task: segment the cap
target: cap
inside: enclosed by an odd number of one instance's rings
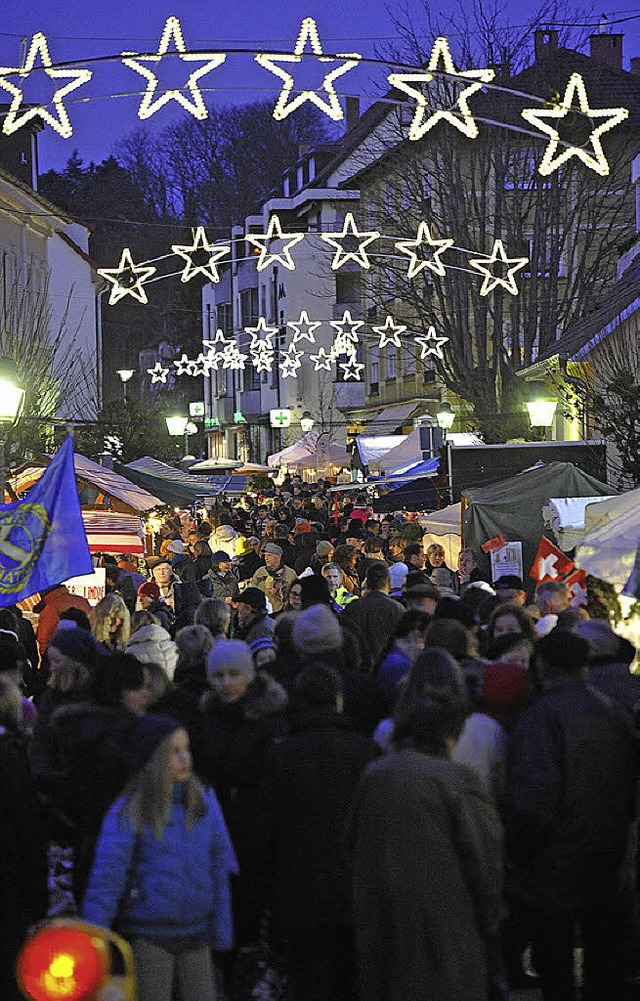
[[[556,670],[567,673],[575,673],[587,664],[590,652],[590,648],[587,640],[569,631],[554,629],[536,643],[535,654],[540,656],[542,660]]]
[[[420,583],[406,589],[404,593],[406,597],[412,597],[431,598],[432,600],[439,601],[442,596],[438,588],[434,585],[428,582]]]
[[[493,582],[492,586],[495,591],[506,590],[524,590],[524,587],[522,579],[516,575],[503,575]]]
[[[219,550],[212,554],[212,563],[215,564],[222,562],[230,562],[231,558],[229,554],[223,550]]]
[[[595,619],[579,622],[573,627],[572,632],[586,640],[589,646],[589,660],[604,659],[614,661],[619,657],[621,650],[621,637],[616,634],[607,621],[600,619]]]
[[[267,611],[266,594],[259,588],[251,585],[243,590],[238,598],[238,602],[248,605],[256,611]]]
[[[265,545],[264,550],[265,553],[268,553],[283,556],[283,551],[281,547],[274,543],[270,542]]]
[[[88,666],[92,663],[97,652],[96,643],[91,633],[77,626],[69,628],[58,629],[49,642],[49,646],[53,646],[63,655],[81,664]]]
[[[149,714],[143,715],[135,725],[132,734],[132,757],[135,767],[139,770],[149,761],[158,747],[163,741],[177,730],[182,728],[182,724],[177,720],[167,716]]]
[[[207,672],[210,678],[218,671],[224,668],[239,671],[251,682],[254,677],[254,667],[251,649],[245,642],[238,640],[218,640],[207,657]]]
[[[331,542],[325,540],[321,540],[321,541],[317,543],[316,550],[316,555],[319,557],[328,556],[335,550]]]
[[[159,600],[160,596],[160,590],[158,584],[152,581],[147,581],[140,585],[137,592],[138,596],[146,596],[154,600]]]

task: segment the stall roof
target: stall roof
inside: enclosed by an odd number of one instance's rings
[[[583,537],[576,549],[576,563],[589,573],[616,585],[625,586],[633,570],[640,541],[640,490],[634,490],[602,503],[591,509],[587,507],[586,524],[593,524],[596,518],[599,520],[595,527]]]
[[[397,428],[402,426],[406,421],[408,417],[421,405],[414,401],[410,403],[399,403],[388,407],[384,409],[374,417],[369,420],[366,425],[366,436],[386,436],[395,435]]]
[[[238,494],[246,491],[246,478],[238,476],[221,476],[199,477],[193,476],[167,464],[146,456],[124,466],[127,477],[144,487],[155,490],[156,494],[163,499],[161,503],[180,506],[189,505],[204,497],[215,496],[224,492]]]
[[[363,466],[367,466],[371,464],[377,464],[381,458],[392,449],[404,442],[407,436],[403,435],[377,436],[359,435],[355,437],[355,444]]]
[[[164,503],[162,499],[128,478],[80,454],[74,453],[74,463],[76,476],[90,483],[103,493],[108,494],[126,504],[136,511],[145,512]],[[48,464],[51,457],[47,455],[40,459],[31,461],[18,469],[9,479],[12,487],[19,495],[39,478],[43,470]]]

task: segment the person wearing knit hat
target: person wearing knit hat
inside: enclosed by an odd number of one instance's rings
[[[579,636],[563,630],[555,629],[537,641],[535,652],[535,659],[542,662],[542,682],[551,681],[561,675],[578,676],[582,674],[585,678],[589,654],[589,645],[587,641]]]
[[[224,702],[233,702],[242,697],[255,676],[255,670],[251,650],[248,644],[239,640],[219,640],[209,654],[207,661],[207,674],[219,698]]]
[[[143,768],[147,763],[161,742],[181,727],[181,723],[177,720],[167,716],[148,714],[140,717],[132,732],[132,759],[136,770]]]
[[[293,641],[301,656],[308,658],[341,650],[343,645],[343,635],[337,617],[326,604],[315,604],[305,609],[297,616],[293,628]]]
[[[250,648],[255,668],[257,670],[264,668],[267,664],[272,663],[276,658],[276,647],[272,637],[262,636],[254,639],[248,644]]]
[[[300,518],[296,518],[294,530],[294,534],[303,534],[307,533],[311,531],[311,526],[310,522],[306,519]]]
[[[90,668],[93,664],[98,652],[98,648],[93,635],[73,625],[71,628],[59,628],[54,634],[48,647],[53,647],[66,658]]]
[[[159,600],[160,596],[160,590],[158,584],[153,581],[147,581],[139,586],[137,593],[142,608],[145,609],[155,601]]]

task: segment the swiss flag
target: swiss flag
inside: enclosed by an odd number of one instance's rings
[[[538,583],[554,580],[560,580],[573,571],[575,565],[571,559],[545,537],[543,536],[540,542],[537,553],[528,575]]]
[[[570,592],[571,596],[570,605],[573,607],[586,606],[588,602],[587,581],[587,575],[585,570],[577,569],[566,578],[565,582]]]

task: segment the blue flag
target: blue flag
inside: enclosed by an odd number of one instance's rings
[[[14,604],[35,593],[77,575],[91,573],[93,568],[82,517],[74,466],[73,437],[69,436],[53,458],[39,480],[34,485],[23,500],[9,504],[0,504],[0,607]]]

